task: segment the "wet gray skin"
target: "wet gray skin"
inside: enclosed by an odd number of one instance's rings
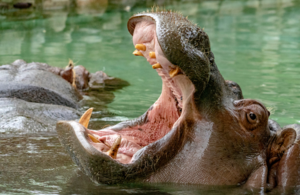
[[[69,107],[57,105],[38,103],[27,102],[23,100],[14,98],[0,98],[0,132],[3,138],[4,134],[10,136],[17,134],[31,134],[45,132],[55,132],[55,125],[58,120],[74,120],[80,118],[80,113],[79,111]]]
[[[240,88],[236,83],[224,80],[216,65],[214,56],[211,50],[208,36],[202,29],[195,25],[179,14],[167,11],[160,11],[134,15],[128,22],[128,30],[133,36],[134,45],[143,44],[146,48],[136,47],[152,66],[158,63],[162,66],[156,69],[163,82],[162,96],[150,108],[145,114],[133,120],[122,122],[116,125],[97,131],[89,130],[77,122],[73,121],[59,121],[56,127],[60,141],[76,164],[93,180],[100,183],[116,183],[136,181],[159,183],[174,183],[220,185],[242,185],[250,189],[274,188],[277,184],[269,184],[269,169],[276,162],[280,161],[280,153],[284,153],[294,142],[296,133],[293,128],[277,132],[270,130],[268,121],[269,113],[263,104],[257,101],[243,98]],[[142,143],[137,151],[126,162],[121,158],[113,159],[97,147],[98,145],[89,139],[88,134],[98,135],[100,142],[106,132],[112,133],[108,136],[122,135],[123,139],[119,151],[124,151],[125,145],[129,143]],[[149,52],[155,52],[156,56],[153,60],[150,56]],[[161,137],[156,135],[168,129]],[[179,70],[175,75],[171,76],[175,69]],[[122,155],[128,157],[125,151]],[[274,161],[269,161],[272,157]]]
[[[0,66],[0,98],[16,98],[31,102],[61,105],[75,108],[79,107],[78,101],[82,99],[81,95],[65,80],[60,76],[54,74],[48,70],[52,68],[49,65],[41,63],[27,63],[22,60],[17,60],[11,64],[5,65]]]

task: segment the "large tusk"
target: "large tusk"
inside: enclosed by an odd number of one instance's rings
[[[81,117],[79,121],[80,125],[81,124],[86,128],[87,128],[90,120],[90,118],[92,114],[93,108],[89,108]]]
[[[110,149],[107,153],[108,155],[114,159],[116,159],[118,150],[119,149],[122,138],[120,135],[115,141]]]
[[[101,143],[94,135],[90,134],[88,134],[89,138],[94,142],[97,143]]]
[[[146,51],[146,46],[143,44],[137,44],[136,43],[135,48],[139,50]]]
[[[177,65],[175,69],[171,69],[169,72],[170,77],[172,78],[181,73],[181,71],[179,67]]]
[[[152,66],[153,69],[162,68],[162,66],[158,63],[153,65]]]
[[[143,55],[140,51],[136,50],[132,53],[136,56],[143,56]]]
[[[155,52],[149,52],[149,57],[152,58],[156,58],[156,56]]]

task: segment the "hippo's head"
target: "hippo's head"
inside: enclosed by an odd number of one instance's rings
[[[246,99],[239,100],[242,96],[240,88],[236,83],[224,80],[216,66],[214,56],[211,51],[208,35],[201,29],[179,14],[168,11],[160,11],[138,14],[130,18],[128,22],[128,30],[133,36],[133,43],[136,49],[135,55],[145,57],[161,78],[163,84],[161,96],[148,110],[145,114],[134,120],[122,122],[116,125],[97,131],[86,129],[91,111],[84,115],[80,123],[73,121],[61,121],[57,123],[58,135],[63,145],[80,168],[95,181],[105,183],[116,183],[128,181],[171,182],[198,184],[225,185],[234,185],[246,183],[248,186],[261,187],[266,184],[268,171],[267,156],[268,147],[277,135],[269,129],[268,121],[269,113],[265,107],[258,101]]]

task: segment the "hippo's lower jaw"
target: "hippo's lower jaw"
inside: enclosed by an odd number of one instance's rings
[[[125,168],[133,170],[139,167],[140,171],[132,173],[125,171],[133,175],[126,176],[126,179],[131,179],[131,176],[138,174],[144,177],[150,172],[171,160],[182,147],[186,140],[183,126],[182,121],[186,121],[188,118],[192,118],[194,107],[193,98],[194,86],[185,74],[178,70],[170,73],[159,67],[156,72],[161,76],[163,83],[162,92],[159,98],[150,108],[145,114],[135,120],[122,122],[114,126],[103,129],[99,131],[91,130],[86,128],[89,118],[87,120],[83,119],[81,123],[73,121],[61,121],[57,123],[57,131],[60,140],[67,150],[76,164],[90,176],[99,182],[112,183],[119,182],[117,177],[113,177],[106,175],[116,173],[118,176]],[[111,152],[110,148],[118,138],[120,135],[123,140],[119,143],[120,147],[117,150],[117,154],[113,155],[109,154]],[[147,161],[152,163],[147,165]],[[123,176],[119,179],[125,179]],[[157,158],[156,162],[152,161]]]

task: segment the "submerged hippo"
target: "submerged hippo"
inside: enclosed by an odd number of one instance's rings
[[[128,29],[133,37],[133,43],[136,49],[133,54],[137,56],[144,56],[162,79],[162,91],[160,97],[148,110],[145,114],[133,120],[125,121],[113,126],[97,131],[87,129],[91,110],[87,111],[79,121],[59,121],[56,127],[60,141],[77,165],[94,181],[107,184],[134,181],[144,181],[148,182],[220,185],[243,185],[249,188],[272,188],[278,185],[284,185],[287,176],[278,171],[282,157],[295,141],[297,132],[292,128],[287,128],[283,130],[270,130],[268,119],[270,114],[264,105],[257,101],[249,99],[243,99],[239,86],[233,82],[225,81],[216,66],[215,59],[210,47],[209,37],[202,29],[193,24],[180,14],[169,11],[154,11],[135,15],[128,20]]]
[[[129,84],[127,82],[117,78],[107,76],[104,72],[100,71],[93,73],[88,72],[83,66],[75,66],[71,60],[66,68],[61,68],[49,66],[48,64],[35,62],[28,63],[23,60],[15,60],[12,64],[8,64],[0,66],[0,134],[12,135],[12,133],[18,133],[55,132],[55,125],[58,120],[74,120],[80,118],[80,113],[78,109],[81,105],[82,95],[89,96],[85,99],[84,103],[89,105],[92,100],[99,104],[99,102],[104,105],[112,100],[114,96],[111,90],[121,88]],[[94,96],[94,91],[102,90],[101,94]]]
[[[78,102],[83,98],[77,90],[76,90],[67,82],[60,76],[56,75],[52,73],[52,67],[46,64],[42,63],[27,63],[22,60],[17,60],[11,64],[4,65],[0,66],[0,98],[16,98],[24,100],[30,102],[52,104],[58,105],[62,105],[74,108],[78,108]]]

